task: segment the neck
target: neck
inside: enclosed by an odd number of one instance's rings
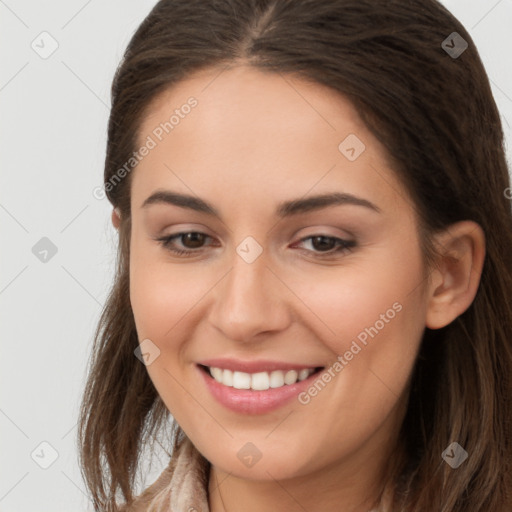
[[[267,471],[269,478],[256,480],[239,477],[212,464],[209,471],[208,488],[209,512],[236,512],[242,503],[244,512],[258,512],[277,509],[281,512],[302,512],[312,510],[322,510],[322,512],[378,512],[391,510],[393,490],[392,485],[393,472],[402,465],[405,456],[404,447],[398,437],[406,409],[407,393],[396,405],[398,413],[389,415],[387,419],[373,435],[357,450],[333,462],[327,464],[307,473],[303,472],[290,478],[277,479]],[[315,467],[314,460],[309,467]]]
[[[351,464],[340,464],[335,467],[326,467],[316,472],[282,480],[250,480],[237,477],[212,465],[210,472],[208,490],[210,512],[237,512],[242,502],[244,512],[260,512],[264,510],[278,510],[282,512],[296,512],[310,510],[321,510],[325,512],[369,512],[376,508],[384,483],[382,475],[385,471],[387,456],[378,461],[370,457],[369,460],[351,461]]]

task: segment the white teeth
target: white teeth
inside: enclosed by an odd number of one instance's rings
[[[288,385],[293,384],[297,381],[298,373],[297,371],[293,370],[289,370],[284,376],[284,383]]]
[[[274,371],[270,373],[270,384],[269,384],[271,388],[275,388],[280,387],[284,385],[284,375],[283,371]]]
[[[219,368],[215,368],[211,367],[210,370],[212,375],[218,382],[222,382],[223,378],[223,370]]]
[[[233,371],[225,369],[210,367],[210,373],[216,381],[226,386],[233,387],[237,389],[249,389],[262,391],[271,388],[277,388],[286,385],[292,385],[307,378],[314,372],[313,368],[298,370],[300,371],[292,370],[284,371],[278,370],[270,372],[260,372],[251,374],[245,372]]]
[[[298,376],[298,380],[301,381],[306,379],[309,375],[309,370],[307,369],[303,369],[299,371]]]
[[[251,387],[251,375],[247,373],[235,371],[233,374],[233,379],[232,384],[234,388],[239,389],[250,389]]]
[[[270,378],[268,372],[261,372],[257,373],[251,375],[251,389],[256,390],[266,390],[269,388],[269,384]],[[245,374],[248,375],[250,374]]]
[[[223,383],[227,386],[233,386],[233,372],[230,370],[224,369],[226,370],[220,370],[224,373],[222,373],[222,380],[218,381]]]

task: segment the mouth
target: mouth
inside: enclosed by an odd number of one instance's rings
[[[322,366],[311,366],[273,362],[247,362],[224,359],[217,359],[200,362],[196,364],[198,373],[204,383],[206,390],[216,402],[233,412],[252,415],[268,413],[294,401],[299,394],[309,387],[317,377],[318,373],[326,368]]]
[[[324,369],[324,367],[306,367],[295,369],[279,369],[271,371],[261,371],[252,373],[223,368],[216,366],[210,366],[199,364],[199,368],[218,383],[224,386],[240,390],[265,391],[269,389],[275,389],[293,385],[297,383],[305,380]]]

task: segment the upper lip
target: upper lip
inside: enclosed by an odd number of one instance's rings
[[[246,361],[228,358],[215,358],[200,361],[198,364],[205,366],[231,370],[232,371],[238,371],[247,373],[268,372],[279,370],[299,370],[307,368],[312,368],[323,367],[323,365],[318,365],[307,363],[303,364],[297,363],[282,362],[270,360],[256,360]]]

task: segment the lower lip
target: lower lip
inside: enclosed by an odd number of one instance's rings
[[[239,413],[250,414],[262,414],[275,410],[289,402],[308,387],[318,376],[321,371],[311,374],[308,378],[291,385],[285,385],[278,388],[270,388],[266,390],[257,391],[253,390],[241,390],[221,384],[207,373],[200,366],[196,366],[210,392],[219,403],[231,410]]]

